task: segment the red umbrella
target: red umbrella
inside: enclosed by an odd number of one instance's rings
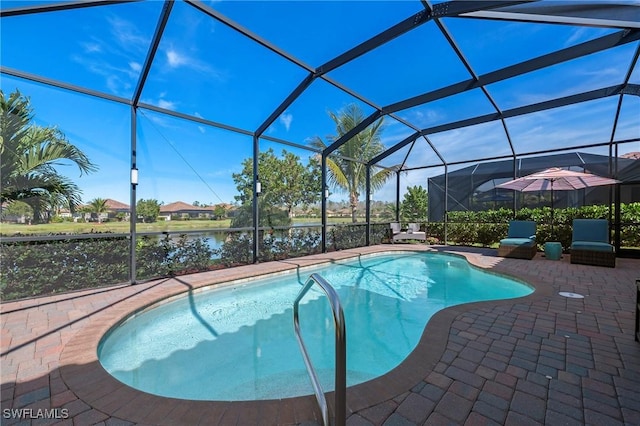
[[[573,171],[554,167],[503,183],[496,186],[496,188],[509,189],[525,192],[530,192],[551,190],[551,231],[553,235],[553,190],[573,190],[620,183],[620,181],[613,179],[592,174]]]

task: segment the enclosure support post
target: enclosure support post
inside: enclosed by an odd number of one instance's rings
[[[366,222],[366,230],[365,245],[368,246],[370,245],[371,223],[371,217],[370,213],[371,209],[371,198],[372,194],[371,193],[371,167],[368,165],[366,165],[366,178],[365,182],[366,186],[365,218]]]
[[[129,258],[130,262],[129,269],[130,284],[135,284],[137,279],[136,274],[136,270],[137,266],[136,261],[136,246],[137,242],[136,229],[137,212],[136,209],[137,195],[136,193],[138,181],[137,156],[137,111],[135,106],[131,106],[131,160],[130,164],[131,168],[130,185],[130,215],[129,219],[130,223],[130,253]]]
[[[137,217],[136,206],[137,196],[136,192],[138,181],[137,154],[137,109],[144,87],[148,75],[173,6],[173,1],[165,1],[155,29],[155,32],[152,40],[134,92],[131,101],[131,140],[130,201],[130,283],[135,284],[136,280],[136,247],[137,243],[136,228]]]
[[[321,229],[321,249],[322,253],[326,253],[327,249],[326,245],[327,233],[327,204],[328,192],[326,166],[326,156],[323,151],[321,155],[321,182],[322,186],[321,203],[321,221],[322,225]]]
[[[448,188],[448,166],[445,162],[445,183],[444,206],[444,244],[447,245],[448,235]]]
[[[262,190],[258,172],[259,162],[259,137],[256,135],[253,136],[253,198],[252,202],[253,224],[253,263],[257,263],[259,258],[259,209],[258,202],[259,194]]]
[[[518,199],[516,194],[514,190],[512,195],[513,197],[513,206],[512,204],[513,210],[513,217],[515,220],[515,216],[517,211],[518,206],[517,201]],[[513,161],[513,179],[516,179],[518,176],[517,162],[517,158],[514,154]]]
[[[400,184],[401,186],[400,177],[400,173],[399,169],[396,173],[396,198],[395,221],[398,222],[400,221]]]

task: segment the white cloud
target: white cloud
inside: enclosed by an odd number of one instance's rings
[[[176,106],[177,106],[176,102],[171,101],[164,99],[165,94],[163,93],[161,94],[160,94],[159,98],[155,99],[145,98],[141,99],[141,102],[146,104],[155,105],[161,108],[167,109],[170,110],[176,110]]]
[[[124,49],[130,51],[143,51],[147,49],[149,44],[149,38],[141,34],[135,24],[131,22],[115,16],[108,16],[107,20],[111,27],[111,32],[117,41],[119,46]]]
[[[169,49],[166,53],[168,63],[171,67],[175,68],[179,67],[188,63],[188,62],[186,57],[182,55],[174,49]]]
[[[201,73],[206,73],[210,77],[220,79],[224,79],[223,74],[208,64],[173,47],[171,47],[165,51],[167,62],[170,68],[174,69],[181,68],[189,68]]]
[[[398,115],[417,126],[421,128],[425,128],[430,126],[434,123],[443,119],[443,114],[437,110],[424,105],[421,105],[414,108],[403,111],[400,113]]]
[[[85,53],[92,53],[101,52],[102,48],[100,44],[95,42],[82,42],[81,45],[84,49]]]
[[[572,33],[567,39],[564,44],[565,47],[575,45],[585,41],[599,37],[606,34],[607,30],[603,28],[603,29],[588,28],[584,27],[580,27],[575,29]]]
[[[109,75],[105,77],[107,86],[111,92],[116,93],[126,93],[131,86],[129,83],[122,81],[122,79],[115,75]]]
[[[197,126],[198,130],[203,134],[206,133],[206,128],[203,126]],[[199,113],[194,111],[193,116],[200,118],[205,118]]]
[[[580,41],[582,41],[587,31],[586,28],[577,28],[569,37],[565,42],[564,45],[566,46],[570,46],[576,44]]]
[[[131,89],[135,84],[142,66],[137,60],[148,51],[150,39],[141,33],[137,26],[131,22],[115,16],[106,16],[105,20],[108,26],[110,34],[106,34],[104,39],[95,35],[91,35],[85,40],[77,41],[82,51],[72,55],[72,60],[81,65],[90,72],[103,77],[106,87],[112,92],[118,95],[127,97],[131,96]]]
[[[173,102],[162,99],[160,99],[157,101],[157,105],[161,108],[168,109],[172,110],[175,109],[175,103]]]
[[[285,112],[280,116],[279,120],[285,127],[287,131],[289,131],[293,118],[292,114]]]

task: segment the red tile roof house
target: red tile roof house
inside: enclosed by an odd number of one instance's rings
[[[130,207],[129,205],[116,200],[110,199],[105,200],[106,211],[98,214],[94,213],[78,213],[73,216],[76,217],[83,217],[87,220],[98,220],[103,221],[107,219],[111,219],[116,218],[119,213],[124,213],[122,220],[129,220],[130,211]],[[65,214],[61,214],[61,216],[65,217]],[[70,212],[68,215],[70,216]]]
[[[213,215],[213,207],[199,207],[183,202],[179,201],[169,204],[160,206],[160,211],[159,218],[163,218],[166,220],[170,220],[178,218],[182,219],[191,218],[211,218]]]
[[[105,202],[107,209],[109,212],[118,213],[127,213],[127,215],[130,211],[130,206],[127,204],[111,199],[106,199]]]

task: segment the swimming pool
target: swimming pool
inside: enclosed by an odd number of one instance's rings
[[[239,284],[186,295],[129,317],[104,336],[98,348],[98,357],[104,368],[117,379],[139,390],[162,396],[198,400],[242,400],[275,399],[312,394],[312,388],[293,332],[292,307],[295,297],[310,274],[319,273],[336,288],[344,307],[347,332],[347,384],[351,386],[381,376],[400,364],[416,346],[428,321],[434,313],[449,306],[475,301],[505,299],[524,296],[534,291],[529,285],[471,267],[464,258],[436,253],[404,253],[364,256],[354,260],[337,262],[327,266],[307,268]],[[328,303],[319,291],[311,290],[300,304],[300,323],[303,336],[325,391],[333,389],[334,330]]]

